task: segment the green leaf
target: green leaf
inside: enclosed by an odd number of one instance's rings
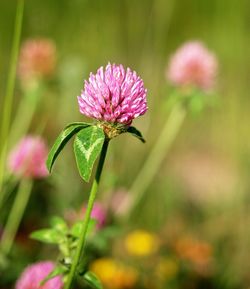
[[[74,237],[79,238],[82,230],[83,224],[83,220],[81,221],[77,221],[73,226],[71,230],[71,233]],[[96,224],[96,220],[94,219],[90,219],[88,226],[87,233],[88,234],[94,229]]]
[[[48,274],[40,283],[40,286],[42,286],[49,280],[59,275],[62,275],[68,270],[64,267],[60,266],[56,266],[53,271]]]
[[[62,218],[55,216],[51,218],[50,223],[53,228],[58,231],[63,233],[67,233],[68,229],[68,227],[66,223]]]
[[[76,136],[74,143],[74,150],[77,166],[80,174],[83,179],[87,182],[89,181],[95,160],[96,160],[100,153],[105,139],[104,133],[102,129],[96,126],[90,126],[85,129],[80,131]]]
[[[68,125],[67,125],[57,138],[48,155],[47,161],[46,164],[49,171],[50,172],[57,157],[66,144],[72,137],[75,134],[81,130],[90,126],[91,126],[91,124],[80,122],[76,122]]]
[[[141,133],[141,132],[134,127],[132,126],[130,126],[127,130],[127,132],[131,134],[140,140],[144,143],[146,142]]]
[[[96,289],[102,289],[103,287],[100,280],[99,279],[93,272],[89,271],[87,272],[83,275],[84,280],[85,280],[88,284],[91,288]]]
[[[33,239],[46,243],[58,244],[59,243],[62,241],[64,236],[54,229],[40,229],[42,230],[38,230],[31,233],[30,236]]]

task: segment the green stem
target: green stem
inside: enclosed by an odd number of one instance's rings
[[[26,207],[29,199],[32,188],[32,184],[33,184],[32,180],[28,179],[23,179],[20,184],[19,187],[18,191],[9,215],[2,237],[0,245],[1,251],[7,256],[10,251],[15,237]]]
[[[23,135],[27,134],[28,131],[32,122],[33,117],[35,113],[37,106],[39,102],[42,91],[42,86],[40,83],[36,83],[36,85],[31,88],[27,89],[24,92],[24,96],[16,112],[11,126],[11,130],[9,136],[9,143],[13,143],[15,144]]]
[[[83,254],[85,242],[86,240],[87,230],[91,215],[91,213],[94,203],[99,185],[101,175],[106,155],[109,141],[105,139],[102,149],[99,161],[96,172],[95,179],[94,179],[90,193],[87,207],[83,222],[83,225],[81,233],[76,251],[67,281],[65,287],[65,289],[70,289],[72,286],[79,262],[82,254]]]
[[[2,191],[2,187],[4,175],[4,170],[7,151],[8,143],[8,135],[10,124],[12,108],[13,100],[14,89],[15,85],[16,73],[20,41],[21,35],[23,14],[24,8],[24,0],[18,0],[17,6],[15,23],[15,27],[12,46],[10,65],[9,74],[8,74],[5,99],[3,107],[1,127],[0,136],[2,147],[0,147],[1,156],[0,161],[0,204],[4,196],[3,197]]]
[[[133,204],[130,209],[130,214],[141,200],[144,193],[152,181],[156,174],[160,166],[163,159],[166,155],[175,139],[179,131],[184,119],[186,114],[186,110],[182,104],[178,103],[172,110],[168,119],[156,143],[148,157],[143,167],[140,171],[130,189],[130,191],[134,193],[134,200]]]
[[[2,188],[2,192],[1,193],[4,197],[2,198],[2,202],[0,204],[0,213],[2,208],[2,207],[4,203],[9,197],[13,192],[15,188],[19,182],[17,178],[15,176],[11,175],[7,175],[6,177],[5,175],[5,182],[6,182]]]

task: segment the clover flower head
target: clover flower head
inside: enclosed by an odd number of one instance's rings
[[[144,114],[147,110],[147,104],[146,97],[147,91],[144,86],[143,80],[137,75],[137,73],[129,68],[125,69],[122,65],[111,64],[109,63],[105,68],[101,67],[98,69],[96,74],[90,73],[89,81],[85,81],[85,84],[80,96],[78,96],[78,101],[81,113],[87,116],[104,122],[127,125],[131,124],[133,119]]]
[[[37,136],[36,137],[32,136],[27,136],[23,138],[9,154],[8,165],[10,172],[15,175],[27,178],[42,178],[47,176],[48,172],[45,163],[47,157],[48,151],[47,147],[44,141],[41,137]]]
[[[55,45],[53,41],[49,39],[44,39],[31,39],[24,42],[21,48],[20,55],[18,73],[19,71],[19,76],[22,81],[26,81],[30,80],[34,78],[52,76],[50,75],[54,72],[56,60],[56,49]]]
[[[62,289],[63,287],[63,282],[61,277],[57,276],[47,281],[44,285],[40,285],[40,284],[54,268],[54,263],[50,261],[45,261],[41,262],[35,263],[27,267],[23,272],[17,281],[15,287],[15,289]]]
[[[202,42],[196,41],[186,43],[177,50],[170,60],[169,66],[167,68],[166,75],[168,79],[173,85],[178,86],[184,86],[188,85],[196,87],[206,91],[210,90],[213,88],[217,71],[217,60],[214,54],[207,49]]]

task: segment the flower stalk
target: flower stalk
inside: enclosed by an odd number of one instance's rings
[[[12,124],[11,126],[11,130],[9,136],[9,143],[17,143],[18,140],[24,135],[26,135],[29,129],[32,122],[33,117],[35,113],[41,97],[43,91],[43,87],[42,83],[38,83],[31,88],[24,91],[24,96],[19,106]]]
[[[19,226],[22,218],[29,199],[31,191],[32,191],[33,181],[29,179],[24,178],[21,182],[13,205],[8,218],[2,237],[0,245],[1,251],[6,255],[8,255],[11,249]]]
[[[88,203],[83,222],[83,225],[81,233],[75,254],[73,258],[73,262],[71,266],[69,275],[66,282],[65,289],[70,289],[72,286],[79,262],[84,250],[84,247],[86,240],[88,225],[90,220],[91,214],[95,200],[103,168],[104,162],[105,160],[108,147],[109,141],[108,139],[105,139],[100,156],[99,162],[97,168],[95,178],[92,185],[89,197]]]
[[[139,173],[136,178],[130,189],[130,191],[134,193],[134,200],[133,204],[130,208],[130,213],[132,212],[135,207],[139,204],[145,192],[155,176],[160,166],[163,159],[167,154],[179,131],[186,115],[187,111],[183,104],[184,103],[177,103],[173,108],[157,141]],[[128,212],[128,216],[130,215]]]
[[[74,122],[67,125],[57,138],[49,153],[46,164],[50,173],[56,159],[68,141],[75,135],[74,144],[74,152],[79,173],[83,180],[89,182],[94,164],[100,154],[100,157],[95,176],[90,193],[87,207],[81,229],[76,250],[73,254],[71,266],[69,271],[65,278],[65,289],[71,289],[78,267],[80,259],[84,251],[84,247],[86,240],[88,227],[97,192],[109,142],[113,138],[123,133],[129,133],[145,143],[145,141],[141,133],[135,127],[131,126],[132,120],[142,115],[147,111],[146,90],[143,82],[136,72],[127,67],[126,71],[123,66],[109,63],[106,68],[100,67],[95,75],[91,73],[89,78],[89,82],[85,81],[84,88],[78,98],[78,102],[81,113],[96,120],[97,123]],[[88,276],[85,276],[85,280],[89,280]]]
[[[0,138],[2,141],[2,145],[0,148],[1,155],[0,158],[0,204],[3,198],[2,189],[3,182],[4,176],[4,169],[8,144],[8,133],[10,125],[11,114],[12,108],[13,98],[15,83],[17,64],[21,35],[23,14],[24,8],[24,0],[18,0],[16,13],[15,26],[11,55],[10,66],[7,82],[5,99],[2,113],[2,117],[0,134]]]

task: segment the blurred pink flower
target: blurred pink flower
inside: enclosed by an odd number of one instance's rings
[[[41,77],[45,77],[49,76],[54,72],[56,60],[56,49],[55,45],[53,41],[49,39],[30,39],[23,43],[20,53],[19,66],[18,70],[20,79],[25,81],[30,80],[34,78]]]
[[[44,262],[39,262],[31,265],[26,268],[21,275],[18,280],[16,284],[15,289],[62,289],[63,287],[63,282],[61,277],[57,276],[49,280],[42,286],[40,286],[40,282],[54,269],[54,263],[49,261],[42,261]]]
[[[130,125],[133,119],[145,113],[147,109],[146,95],[147,91],[144,87],[144,84],[142,80],[136,73],[129,68],[126,71],[123,66],[109,63],[104,70],[103,66],[98,69],[96,74],[90,73],[89,82],[85,81],[84,89],[78,97],[78,101],[81,113],[89,117],[108,122],[115,123],[120,123],[126,125]]]
[[[47,177],[48,173],[45,163],[47,157],[48,151],[47,147],[44,141],[41,137],[25,136],[10,153],[8,163],[9,168],[11,172],[15,175],[31,178],[38,178]]]
[[[99,202],[95,202],[95,203],[92,210],[91,214],[91,218],[96,220],[97,222],[97,227],[98,229],[102,228],[105,224],[107,216],[106,210],[103,205]],[[85,205],[82,211],[85,213],[86,207]]]
[[[217,71],[217,60],[214,54],[207,49],[202,42],[196,41],[192,41],[194,42],[189,42],[180,47],[172,57],[171,57],[169,65],[166,72],[166,75],[170,82],[171,82],[176,86],[182,86],[189,85],[197,87],[205,90],[209,90],[213,88]]]

